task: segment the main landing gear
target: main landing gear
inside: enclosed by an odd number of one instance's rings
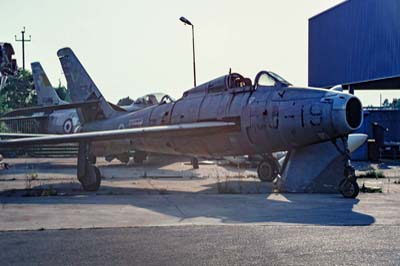
[[[199,169],[199,162],[197,158],[196,157],[192,157],[191,160],[191,164],[194,170],[195,169]]]
[[[257,170],[258,178],[263,182],[271,182],[276,178],[277,178],[280,172],[280,167],[279,163],[276,158],[275,158],[271,155],[266,155],[268,156],[264,156],[263,160],[258,164]]]
[[[135,151],[135,152],[133,156],[134,163],[138,164],[142,164],[147,158],[147,153],[142,151]]]
[[[78,158],[77,171],[77,177],[82,186],[85,191],[96,191],[99,189],[101,182],[101,174],[99,169],[95,166],[96,158],[91,152],[91,144],[89,143],[83,142],[79,144]]]

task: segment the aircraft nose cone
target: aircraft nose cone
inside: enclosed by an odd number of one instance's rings
[[[362,105],[359,99],[353,95],[347,94],[337,94],[333,99],[332,115],[332,119],[334,127],[339,135],[345,135],[350,133],[360,128],[363,122],[363,110]]]

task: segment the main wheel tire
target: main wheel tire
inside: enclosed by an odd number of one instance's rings
[[[193,157],[192,159],[191,157],[191,164],[194,170],[195,169],[199,169],[199,162],[197,158]]]
[[[134,156],[133,154],[134,163],[138,164],[142,164],[147,158],[147,154],[144,152],[139,151],[135,151]]]
[[[260,162],[257,168],[257,170],[258,178],[263,182],[271,182],[277,177],[279,173],[279,169],[273,159],[264,159],[264,160]]]
[[[97,160],[97,158],[94,154],[90,154],[88,157],[88,161],[92,164],[96,164]]]
[[[345,179],[341,181],[341,182],[339,185],[340,192],[343,196],[345,198],[353,198],[353,199],[357,197],[359,193],[359,187],[358,182]]]
[[[122,154],[116,155],[116,158],[121,162],[124,164],[128,164],[130,159],[130,157],[128,153],[126,153]]]
[[[96,191],[99,189],[101,182],[101,175],[100,171],[96,166],[92,165],[91,165],[87,167],[87,174],[86,172],[87,177],[85,178],[81,178],[80,181],[82,186],[85,191]],[[93,181],[94,179],[94,183]]]

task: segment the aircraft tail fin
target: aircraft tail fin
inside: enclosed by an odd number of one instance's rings
[[[42,106],[50,106],[55,105],[68,104],[60,98],[55,90],[52,86],[44,70],[39,62],[32,62],[31,65],[33,78],[38,100],[38,104]]]
[[[108,118],[115,112],[103,96],[73,51],[69,48],[62,48],[57,53],[63,69],[64,74],[66,78],[72,102],[100,101],[96,108],[79,108],[78,113],[82,122],[86,122]]]

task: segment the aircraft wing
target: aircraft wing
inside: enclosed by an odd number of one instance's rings
[[[236,130],[240,130],[238,125],[234,122],[214,121],[209,122],[203,122],[189,123],[170,125],[155,126],[103,131],[85,132],[81,133],[57,135],[48,135],[35,137],[31,137],[7,140],[0,140],[0,147],[8,147],[12,146],[17,147],[41,144],[77,143],[86,141],[90,142],[121,139],[132,139],[136,137],[153,137],[151,138],[174,136],[197,136],[207,134],[212,134]]]

